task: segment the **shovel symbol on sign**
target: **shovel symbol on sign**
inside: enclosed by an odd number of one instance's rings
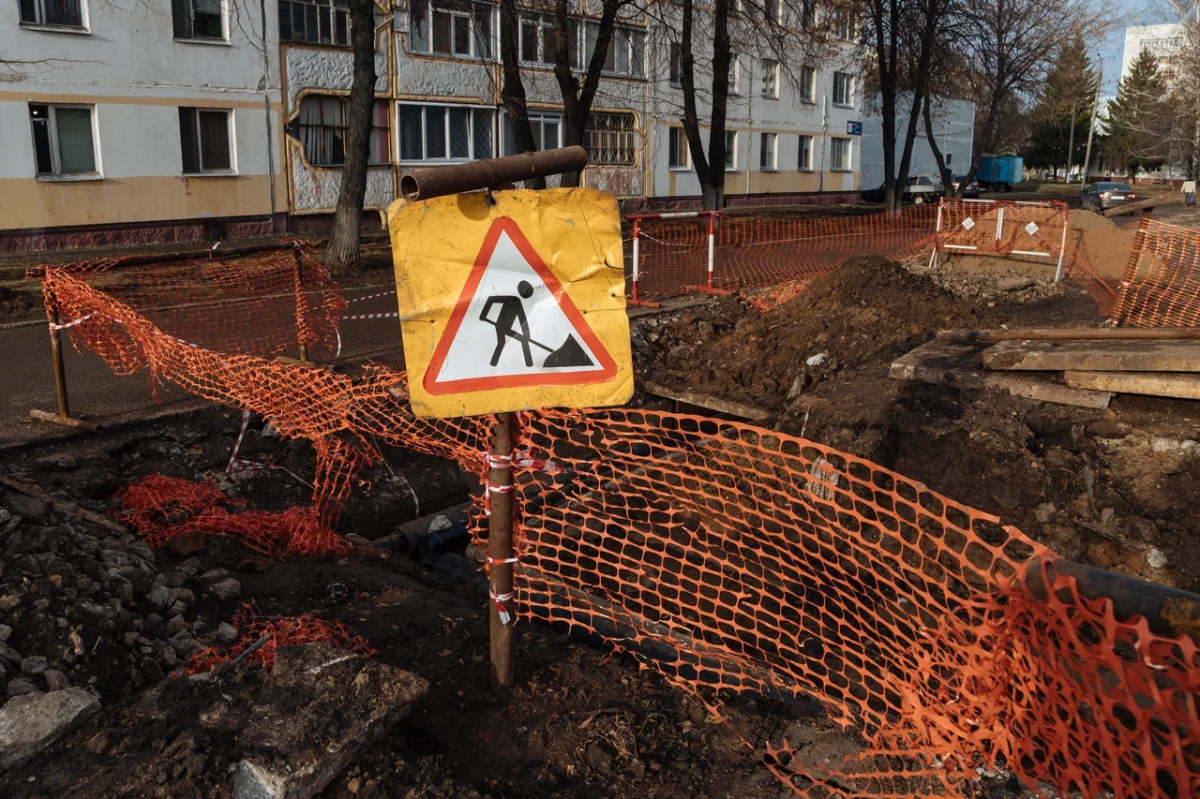
[[[532,338],[522,300],[532,297],[534,289],[528,281],[521,280],[517,288],[518,296],[504,295],[493,295],[487,299],[480,315],[479,320],[496,327],[496,345],[490,361],[491,367],[496,367],[504,350],[510,339],[520,343],[526,367],[534,367],[531,344],[549,353],[542,363],[542,368],[592,367],[594,363],[572,334],[568,333],[564,342],[558,348],[553,348]],[[494,306],[499,306],[497,318],[493,320],[487,317]],[[517,324],[520,328],[520,332],[514,329]]]

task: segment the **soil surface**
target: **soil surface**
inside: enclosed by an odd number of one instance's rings
[[[887,373],[897,357],[932,338],[938,329],[1011,326],[1097,326],[1102,320],[1093,301],[1072,282],[1045,289],[1044,280],[1029,277],[1040,265],[975,263],[958,272],[959,259],[930,274],[924,262],[903,266],[878,259],[860,259],[816,281],[797,298],[761,315],[737,296],[716,298],[683,310],[639,317],[633,324],[634,353],[640,377],[682,391],[703,394],[754,406],[770,413],[766,425],[827,444],[877,462],[958,501],[996,515],[1070,559],[1191,590],[1200,590],[1200,507],[1194,475],[1200,463],[1200,402],[1117,395],[1106,412],[1013,398],[1003,392],[973,391],[892,380]],[[645,394],[639,401],[664,408],[671,403]],[[998,290],[998,280],[1012,278],[1009,291]]]

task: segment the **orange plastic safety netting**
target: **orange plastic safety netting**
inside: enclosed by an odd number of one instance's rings
[[[769,765],[790,787],[813,796],[969,794],[976,769],[1000,764],[1025,782],[1093,795],[1186,797],[1200,793],[1200,729],[1195,698],[1200,685],[1200,655],[1192,638],[1155,635],[1145,618],[1118,620],[1108,602],[1085,599],[1072,578],[1059,575],[1048,592],[1031,586],[1051,582],[1052,554],[1014,529],[870,462],[772,431],[692,416],[627,410],[522,413],[515,486],[518,612],[594,633],[710,702],[715,713],[726,692],[756,692],[787,701],[803,694],[818,698],[839,723],[859,730],[867,746],[860,755],[826,767],[801,766],[788,743],[771,742]],[[480,474],[490,419],[421,420],[410,414],[402,374],[372,366],[356,378],[190,346],[159,330],[137,312],[68,274],[46,272],[47,294],[70,313],[89,308],[92,316],[79,325],[93,339],[121,336],[128,346],[101,350],[126,368],[138,364],[202,397],[261,413],[284,435],[310,439],[318,455],[312,518],[331,525],[363,465],[379,457],[373,439],[453,459]],[[159,523],[186,509],[217,507],[235,519],[241,517],[222,496],[177,485],[150,484],[148,500],[131,503]]]
[[[1048,279],[1060,270],[1090,293],[1105,316],[1111,312],[1115,296],[1113,288],[1098,277],[1079,248],[1077,238],[1072,232],[1068,205],[1060,201],[944,200],[938,205],[936,247],[940,253],[952,256],[991,256],[1044,264]]]
[[[288,617],[262,617],[253,603],[247,603],[235,615],[231,623],[239,633],[238,641],[227,649],[206,648],[192,656],[182,670],[184,676],[208,672],[239,657],[249,649],[255,647],[245,658],[245,663],[260,663],[269,670],[273,665],[277,648],[318,642],[329,641],[344,649],[366,656],[376,654],[366,639],[357,635],[346,625],[340,622],[323,620],[308,614]],[[265,636],[270,636],[263,644],[257,644]]]
[[[119,260],[87,262],[52,268],[56,272],[74,277],[132,309],[163,332],[187,343],[222,352],[270,356],[307,349],[310,358],[332,358],[340,347],[337,326],[347,306],[336,283],[315,257],[310,245],[298,242],[291,247],[224,259],[217,253],[212,259],[167,260],[149,265],[122,266]],[[106,335],[93,339],[88,337],[88,327],[77,332],[83,345],[94,351],[128,344]],[[81,307],[78,317],[59,307],[60,325],[72,325],[92,311]]]
[[[601,635],[685,687],[755,692],[786,700],[806,693],[819,699],[838,723],[860,729],[867,745],[862,754],[824,769],[794,765],[787,745],[773,747],[771,766],[785,782],[814,796],[968,795],[977,769],[999,763],[1025,781],[1090,796],[1195,796],[1200,789],[1200,731],[1195,692],[1200,686],[1200,654],[1193,639],[1156,637],[1141,618],[1119,623],[1105,601],[1084,600],[1072,579],[1059,575],[1050,592],[1030,591],[1033,572],[1046,584],[1052,553],[994,517],[954,502],[875,464],[796,438],[735,423],[655,412],[611,411],[523,414],[522,446],[555,468],[521,469],[517,488],[518,608],[521,613]]]
[[[712,225],[712,256],[710,262],[709,217],[683,218],[638,216],[637,249],[638,296],[647,298],[676,296],[709,284],[709,265],[711,261],[712,288],[727,290],[768,287],[790,282],[807,282],[834,269],[848,258],[865,255],[879,255],[903,261],[931,248],[936,227],[936,209],[933,205],[910,206],[897,213],[852,214],[818,219],[776,219],[722,214]]]
[[[1143,327],[1177,327],[1200,326],[1200,231],[1161,222],[1143,215],[1121,284],[1113,318],[1122,325]]]

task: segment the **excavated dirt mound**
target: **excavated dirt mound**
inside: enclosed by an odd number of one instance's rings
[[[645,366],[652,379],[686,390],[700,391],[778,411],[802,394],[841,372],[869,364],[884,364],[929,339],[941,328],[985,327],[1000,322],[999,314],[973,306],[937,286],[930,278],[912,273],[896,263],[873,256],[849,261],[839,269],[814,281],[802,295],[760,316],[734,298],[724,299],[704,319],[686,318],[657,327],[652,318],[639,333],[657,346]]]
[[[1080,209],[1070,210],[1070,220],[1072,235],[1076,238],[1077,246],[1097,276],[1104,280],[1119,280],[1122,276],[1132,248],[1137,227],[1128,220],[1119,227],[1114,221],[1094,212]]]

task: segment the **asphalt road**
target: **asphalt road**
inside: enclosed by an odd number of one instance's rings
[[[49,436],[68,436],[78,431],[30,419],[29,410],[57,411],[57,403],[48,327],[44,321],[27,324],[9,325],[0,330],[0,351],[4,368],[0,380],[0,450]],[[115,423],[186,411],[204,405],[190,395],[167,384],[157,386],[157,397],[145,371],[129,376],[118,376],[96,355],[69,345],[69,331],[64,331],[64,363],[72,415],[105,423]],[[338,362],[346,364],[370,360],[394,367],[403,366],[399,321],[395,318],[344,320],[341,327],[343,350]],[[351,303],[349,313],[357,315],[396,312],[394,294]],[[345,290],[348,300],[381,292],[380,287]]]

